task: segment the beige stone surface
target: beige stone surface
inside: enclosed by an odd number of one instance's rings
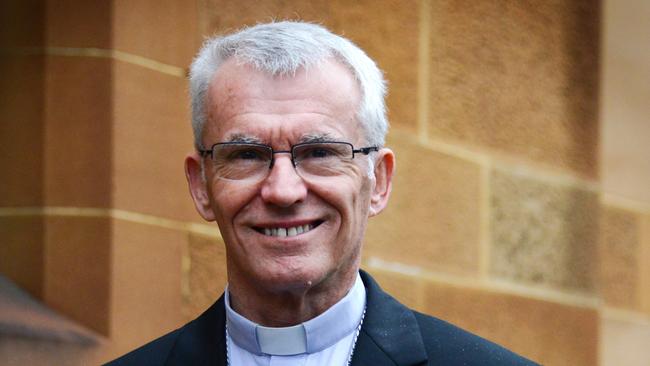
[[[397,171],[393,184],[393,191],[387,209],[379,215],[370,219],[365,242],[365,257],[374,256],[390,261],[421,267],[430,271],[469,275],[477,274],[479,262],[480,218],[480,167],[473,163],[440,153],[419,145],[410,134],[393,131],[389,138],[388,145],[396,152]]]
[[[573,291],[590,293],[595,291],[595,283],[598,269],[598,229],[599,205],[597,193],[575,187],[544,181],[514,172],[494,170],[490,178],[491,203],[490,220],[491,241],[490,258],[490,273],[497,278],[529,284],[555,287]]]
[[[423,311],[425,310],[423,299],[425,287],[425,280],[419,277],[376,269],[369,268],[365,268],[370,273],[384,291],[397,299],[398,301],[412,309]]]
[[[111,225],[109,219],[99,217],[50,216],[45,218],[45,271],[44,302],[55,311],[103,335],[107,335],[109,331],[110,287]]]
[[[38,0],[26,0],[22,1],[4,1],[0,2],[0,47],[37,47],[43,45],[44,31],[43,33],[44,15],[45,9],[42,1]]]
[[[637,308],[640,299],[638,277],[643,263],[638,255],[640,247],[640,219],[636,213],[610,206],[603,206],[601,213],[600,229],[601,227],[600,242],[601,267],[600,272],[600,289],[605,303],[611,306],[633,309]]]
[[[183,220],[202,220],[196,213],[188,190],[184,172],[184,156],[193,149],[185,80],[119,61],[114,64],[113,135],[113,174],[112,178],[114,199],[113,206],[116,208],[169,218]]]
[[[110,336],[118,353],[123,353],[158,337],[184,324],[182,316],[182,297],[181,293],[182,273],[181,266],[183,249],[187,244],[187,233],[180,231],[118,220],[112,220],[112,250],[111,263]]]
[[[650,262],[650,212],[642,216],[641,239],[641,245],[638,262],[639,264],[639,272],[638,291],[640,298],[640,310],[644,312],[645,314],[650,315],[650,265],[648,265]]]
[[[597,177],[598,127],[597,114],[599,34],[599,2],[595,0],[564,1],[501,2],[444,0],[431,2],[431,84],[429,133],[431,137],[451,141],[541,163],[549,168],[572,172],[582,176],[593,178]]]
[[[221,34],[237,30],[243,27],[274,20],[304,20],[322,23],[330,16],[328,2],[324,0],[301,2],[281,0],[272,0],[261,2],[250,0],[246,0],[235,2],[224,0],[205,0],[199,3],[199,9],[201,28],[201,35],[210,36],[214,34]]]
[[[236,2],[217,0],[205,0],[201,6],[202,34],[207,36],[216,33],[224,33],[238,29],[245,25],[252,25],[273,20],[298,19],[322,24],[356,43],[373,58],[384,72],[389,82],[389,94],[388,98],[389,118],[394,125],[412,130],[416,129],[418,15],[419,1],[414,0],[400,1],[395,0],[381,1],[373,1],[367,0],[354,2],[325,0],[297,2],[278,0],[260,2],[248,0]]]
[[[605,315],[602,319],[601,331],[602,335],[600,357],[600,366],[643,366],[647,365],[650,358],[650,324],[650,320],[641,321],[639,322],[613,318],[609,318]]]
[[[502,345],[543,365],[589,366],[598,365],[599,318],[596,310],[561,304],[514,295],[454,286],[429,281],[425,294],[426,312]]]
[[[58,0],[56,1],[44,1],[46,10],[46,45],[56,47],[86,47],[111,48],[111,31],[112,1],[106,1],[99,2],[78,0]]]
[[[197,4],[201,1],[165,0],[154,0],[138,1],[118,0],[112,2],[112,38],[113,42],[112,47],[118,50],[149,58],[164,63],[186,68],[200,45],[199,29]]]
[[[329,1],[329,16],[325,19],[325,24],[329,26],[337,33],[349,38],[363,49],[379,66],[383,70],[388,81],[388,96],[387,101],[390,122],[395,126],[413,131],[417,130],[417,109],[418,97],[417,93],[418,75],[417,62],[418,58],[419,0],[390,0],[379,1],[367,0],[351,2],[344,0]]]
[[[0,206],[38,206],[42,204],[43,194],[43,113],[44,93],[43,89],[45,66],[44,58],[40,56],[23,56],[3,54],[0,53],[0,121],[0,169],[3,173],[0,182]]]
[[[603,190],[608,193],[623,197],[650,206],[650,201],[650,138],[650,124],[647,119],[650,114],[650,69],[650,47],[648,47],[650,30],[650,2],[643,0],[608,0],[603,2],[603,36],[600,98],[601,142],[601,173]]]
[[[42,217],[32,216],[0,216],[0,273],[10,279],[33,296],[40,299],[43,297],[44,279],[44,223]]]
[[[189,297],[185,299],[183,306],[183,312],[185,317],[188,321],[197,317],[217,300],[224,291],[227,281],[226,258],[224,243],[219,239],[199,234],[190,233],[189,236],[189,250],[190,266],[187,280],[189,285]]]
[[[111,124],[111,61],[107,59],[78,57],[65,57],[49,56],[46,61],[45,96],[44,163],[45,167],[44,180],[44,204],[49,206],[108,207],[111,201],[110,193],[111,185],[111,159],[110,152],[112,143]]]

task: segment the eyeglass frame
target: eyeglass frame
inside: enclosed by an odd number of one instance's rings
[[[232,142],[218,142],[212,145],[210,149],[197,149],[198,153],[203,157],[210,155],[210,159],[214,161],[214,149],[216,146],[229,145],[241,145],[264,148],[270,150],[271,154],[271,158],[269,162],[269,170],[272,170],[275,160],[275,154],[281,153],[290,154],[293,167],[296,168],[297,164],[295,160],[295,156],[294,152],[297,147],[320,144],[344,144],[350,146],[352,151],[351,159],[355,159],[355,154],[361,153],[367,156],[372,152],[378,152],[380,148],[379,146],[368,146],[355,149],[353,144],[345,141],[314,141],[304,142],[293,145],[290,146],[290,150],[274,150],[272,146],[265,144],[245,142],[230,141]]]

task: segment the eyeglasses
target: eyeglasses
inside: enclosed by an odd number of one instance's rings
[[[353,167],[352,161],[358,153],[366,155],[379,150],[378,146],[363,147],[356,150],[351,143],[343,142],[309,142],[293,145],[290,150],[274,150],[271,146],[255,143],[222,142],[212,145],[211,150],[198,150],[201,156],[211,156],[216,176],[222,179],[247,182],[260,181],[268,175],[274,164],[274,154],[290,154],[293,165],[301,177],[326,177],[347,174]]]

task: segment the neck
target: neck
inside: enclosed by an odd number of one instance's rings
[[[268,327],[286,327],[302,323],[320,315],[345,296],[354,283],[356,277],[357,269],[342,276],[333,276],[318,283],[272,290],[240,280],[235,276],[229,276],[229,287],[230,305],[236,312],[253,322]]]

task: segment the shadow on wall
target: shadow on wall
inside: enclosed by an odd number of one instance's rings
[[[0,361],[3,365],[58,364],[65,363],[73,355],[91,351],[104,342],[103,338],[69,320],[42,304],[5,277],[0,274]]]

